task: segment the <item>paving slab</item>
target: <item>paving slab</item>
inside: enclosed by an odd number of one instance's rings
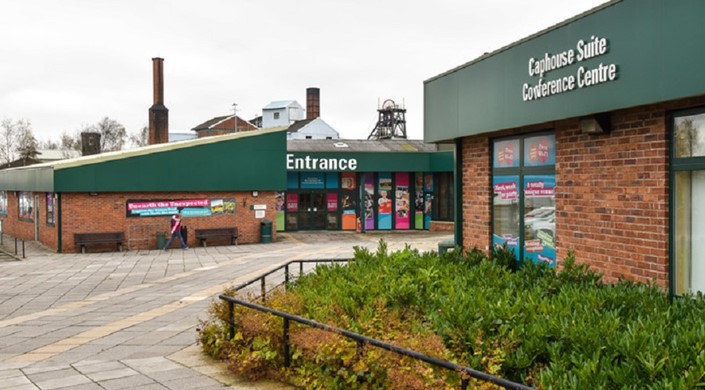
[[[287,385],[271,382],[252,383],[232,375],[223,364],[207,358],[196,344],[199,321],[206,318],[208,306],[224,289],[251,279],[278,265],[294,259],[340,259],[352,257],[354,245],[375,251],[381,238],[385,240],[390,251],[403,249],[407,244],[422,251],[436,250],[438,243],[452,237],[447,234],[408,231],[380,233],[328,232],[277,233],[277,242],[272,243],[162,251],[153,250],[76,254],[57,254],[34,242],[27,242],[25,259],[0,262],[0,389],[24,390],[85,389],[175,390],[208,389],[291,389]],[[12,248],[0,246],[0,250],[12,251]],[[14,241],[5,236],[4,243]]]

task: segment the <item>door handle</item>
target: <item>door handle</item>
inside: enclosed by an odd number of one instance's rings
[[[313,211],[316,212],[317,210],[317,208],[313,208]]]

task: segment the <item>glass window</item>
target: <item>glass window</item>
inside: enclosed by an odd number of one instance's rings
[[[702,109],[700,112],[683,114],[674,116],[673,125],[673,161],[672,166],[674,179],[672,189],[673,226],[671,239],[673,260],[672,279],[674,283],[673,290],[674,294],[679,295],[692,292],[705,292],[705,202],[701,201],[705,195],[705,161],[701,158],[705,156],[705,114]]]
[[[49,225],[54,225],[55,223],[54,217],[55,219],[54,210],[54,194],[52,193],[47,193],[46,196],[46,223]]]
[[[546,262],[555,267],[555,175],[526,175],[524,179],[524,210],[523,214],[524,230],[524,257],[531,259],[534,263],[541,262]]]
[[[19,219],[32,221],[33,219],[34,204],[33,197],[31,192],[19,192]]]
[[[436,174],[438,175],[437,198],[437,220],[452,221],[454,218],[454,202],[453,197],[454,189],[453,174],[450,172],[443,172]]]
[[[700,157],[705,156],[705,113],[685,116],[675,118],[674,129],[675,157],[679,158],[684,157]]]
[[[506,243],[509,249],[513,249],[518,257],[519,219],[519,207],[518,176],[493,176],[493,245],[497,246],[501,246]]]
[[[518,261],[528,259],[535,263],[544,262],[552,266],[556,266],[555,234],[555,135],[551,133],[497,140],[493,144],[493,208],[492,241],[495,246],[507,245],[509,249],[513,250]]]
[[[6,216],[7,214],[7,192],[5,191],[0,191],[0,215]]]

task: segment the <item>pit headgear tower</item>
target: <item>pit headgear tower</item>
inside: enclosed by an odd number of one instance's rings
[[[382,104],[380,108],[378,108],[378,121],[368,138],[368,140],[378,139],[407,139],[405,114],[406,110],[403,106],[396,104],[392,99],[387,99]]]

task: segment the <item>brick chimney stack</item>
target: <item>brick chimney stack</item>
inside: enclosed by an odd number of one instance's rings
[[[306,120],[314,119],[320,117],[320,89],[315,87],[311,87],[306,90],[307,95],[306,102]]]
[[[148,144],[168,143],[168,110],[164,105],[164,91],[163,68],[163,58],[153,58],[153,105],[149,110],[149,137]]]

